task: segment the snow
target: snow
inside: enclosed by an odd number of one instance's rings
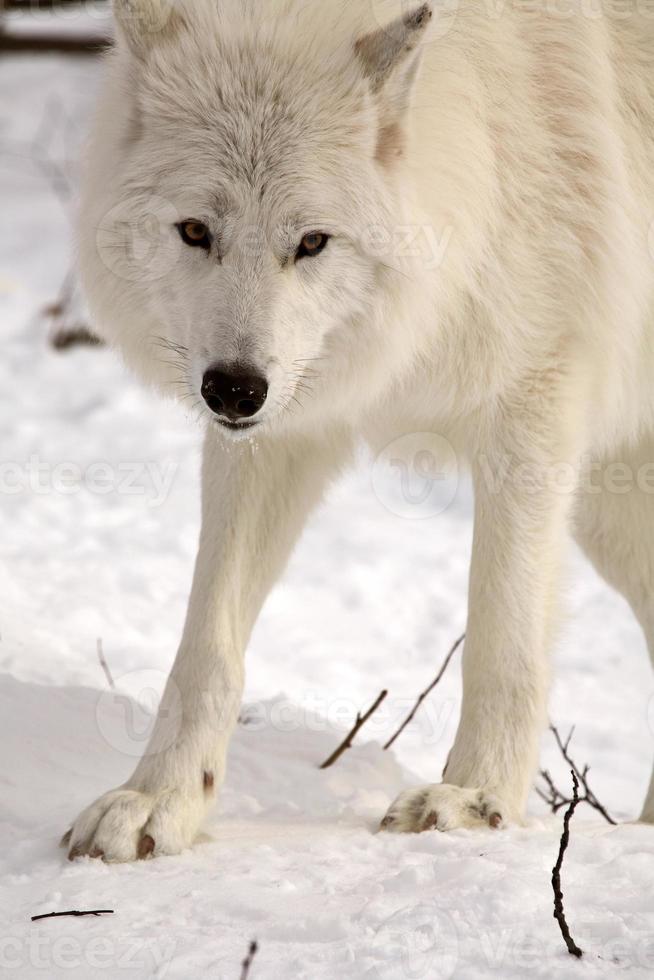
[[[417,520],[397,505],[396,476],[362,454],[359,464],[333,491],[307,530],[284,577],[266,604],[249,648],[246,703],[230,756],[227,783],[201,843],[185,854],[132,866],[107,866],[86,859],[69,865],[56,843],[80,808],[128,776],[143,742],[181,631],[197,539],[200,433],[184,412],[142,391],[107,350],[51,351],[41,309],[55,297],[70,263],[68,214],[34,157],[75,161],[100,69],[92,60],[5,57],[0,65],[0,187],[3,229],[0,244],[0,307],[4,352],[0,368],[1,641],[0,646],[0,975],[10,977],[198,977],[237,978],[251,939],[260,945],[251,976],[257,980],[288,978],[426,978],[651,976],[654,969],[654,829],[632,823],[644,798],[654,746],[654,692],[644,641],[624,601],[602,584],[576,551],[570,553],[566,592],[568,614],[557,643],[551,715],[564,733],[574,724],[573,755],[590,764],[593,789],[622,826],[610,827],[588,807],[577,810],[563,877],[570,926],[587,956],[578,963],[567,954],[552,916],[551,874],[563,822],[533,796],[528,826],[497,833],[401,836],[374,833],[385,808],[402,787],[439,778],[455,730],[460,698],[459,659],[390,753],[381,749],[466,625],[466,582],[471,541],[471,489],[462,477],[453,502],[440,513]],[[337,766],[323,773],[317,767],[384,687],[390,695]],[[30,916],[54,910],[114,908],[114,916],[30,922]],[[541,759],[564,787],[570,779],[550,736],[545,734]],[[112,693],[96,656],[98,637],[118,688]],[[444,506],[453,488],[442,486]]]

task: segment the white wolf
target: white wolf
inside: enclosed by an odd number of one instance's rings
[[[99,330],[147,382],[197,400],[207,424],[203,485],[203,529],[186,626],[149,749],[126,785],[102,797],[81,815],[66,838],[71,852],[118,861],[177,852],[191,844],[221,782],[243,684],[243,658],[251,628],[312,507],[361,439],[378,448],[404,432],[444,433],[472,469],[476,503],[461,721],[442,782],[403,793],[382,822],[391,831],[497,825],[521,819],[534,771],[548,693],[548,652],[556,619],[560,552],[571,528],[602,574],[628,598],[654,652],[654,508],[651,485],[654,433],[654,4],[496,4],[465,0],[459,6],[360,0],[114,0],[119,32],[90,149],[80,234],[82,273]],[[654,822],[654,782],[641,818]],[[614,463],[620,463],[621,487],[610,487]],[[414,247],[398,248],[408,228]],[[637,474],[625,493],[624,472]]]

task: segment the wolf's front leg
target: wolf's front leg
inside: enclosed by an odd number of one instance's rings
[[[459,827],[490,826],[521,819],[537,762],[539,737],[545,717],[549,667],[548,649],[557,599],[560,554],[574,490],[577,423],[574,412],[552,406],[544,418],[532,412],[524,433],[508,419],[499,423],[499,439],[480,453],[472,465],[475,485],[475,530],[470,582],[468,631],[463,659],[463,701],[459,728],[443,777],[443,783],[404,792],[392,805],[381,826],[392,831],[448,830]]]
[[[211,431],[206,439],[203,472],[203,516],[200,546],[186,624],[178,656],[172,670],[149,745],[132,778],[122,787],[102,797],[82,813],[65,839],[71,858],[87,854],[110,861],[128,861],[153,855],[178,853],[193,842],[206,811],[223,779],[228,743],[237,720],[244,680],[243,655],[254,622],[267,592],[281,572],[311,507],[319,500],[326,482],[344,456],[341,442],[324,440],[318,445],[306,440],[263,440],[254,450],[247,442],[223,446]]]

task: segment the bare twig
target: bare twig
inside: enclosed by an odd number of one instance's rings
[[[579,780],[573,768],[571,772],[573,783],[573,797],[564,817],[564,824],[557,861],[552,872],[552,885],[554,893],[554,917],[558,923],[569,953],[580,959],[583,955],[583,951],[577,946],[572,937],[565,916],[561,883],[561,872],[564,856],[570,840],[570,822],[577,807],[581,801],[578,794]]]
[[[250,946],[248,954],[245,960],[243,961],[242,966],[241,980],[248,980],[253,963],[258,950],[258,945],[256,941],[253,941]]]
[[[352,729],[338,748],[321,764],[320,769],[326,769],[332,766],[351,746],[354,738],[360,730],[380,706],[387,696],[388,691],[383,690],[373,705],[363,716],[358,712],[355,724]]]
[[[83,313],[77,285],[77,274],[73,268],[66,274],[57,299],[43,310],[43,315],[49,318],[51,322],[50,333],[50,344],[56,351],[66,351],[76,346],[104,346],[103,341],[93,335],[83,321]]]
[[[115,683],[109,667],[104,655],[102,639],[98,637],[97,642],[97,649],[98,659],[107,679],[109,685],[112,690],[115,690]]]
[[[53,348],[58,351],[66,351],[74,347],[84,346],[91,347],[104,347],[104,342],[93,334],[82,324],[76,327],[57,329],[53,334],[51,338],[51,343]]]
[[[97,34],[91,34],[87,36],[71,35],[53,19],[54,28],[37,33],[12,33],[12,21],[1,19],[4,10],[31,13],[36,9],[43,10],[53,10],[61,6],[83,6],[79,1],[59,0],[48,2],[41,0],[0,0],[0,50],[5,50],[23,53],[58,52],[66,54],[96,55],[111,43],[110,38]]]
[[[463,643],[465,639],[465,633],[453,645],[433,682],[419,696],[416,703],[411,711],[400,727],[384,746],[385,750],[389,749],[400,735],[413,719],[423,702],[432,692],[440,682],[449,666],[452,659],[459,648]]]
[[[31,140],[27,141],[3,141],[0,156],[21,165],[29,165],[48,185],[61,206],[68,220],[71,220],[76,194],[75,190],[77,182],[75,162],[80,136],[76,120],[59,98],[51,97],[45,104],[42,117]],[[97,346],[101,344],[87,325],[88,316],[78,283],[76,269],[72,264],[64,276],[56,298],[44,308],[41,315],[50,320],[50,343],[57,350],[62,351],[78,345]],[[63,153],[54,149],[63,138]]]
[[[52,34],[29,34],[19,35],[2,32],[0,36],[0,51],[5,51],[23,54],[28,53],[36,54],[54,52],[67,55],[90,56],[96,57],[110,46],[111,42],[107,39],[96,37],[69,36]]]
[[[583,795],[579,797],[579,802],[588,804],[599,813],[610,824],[616,826],[617,822],[612,818],[606,809],[599,801],[589,786],[588,780],[589,766],[585,765],[582,771],[570,756],[569,748],[574,732],[574,726],[571,730],[567,738],[564,742],[556,726],[550,724],[550,730],[554,736],[563,757],[567,764],[571,768],[583,790]],[[574,801],[558,789],[551,775],[548,770],[541,770],[540,775],[546,785],[546,789],[536,788],[537,793],[556,815],[563,807],[568,806]]]
[[[58,8],[63,7],[81,7],[84,0],[0,0],[0,12],[3,10],[28,12],[30,13],[36,10],[41,11],[54,11]]]
[[[73,917],[98,916],[111,914],[115,914],[113,910],[95,910],[93,911],[76,911],[58,912],[32,916],[31,919],[32,922],[48,919],[64,917]]]

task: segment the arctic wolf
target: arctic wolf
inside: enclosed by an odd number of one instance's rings
[[[645,479],[654,450],[654,4],[499,4],[470,0],[445,5],[361,0],[114,0],[118,31],[89,153],[79,240],[83,275],[98,329],[146,382],[198,404],[206,424],[202,533],[187,622],[151,744],[131,779],[81,813],[67,838],[71,855],[91,854],[113,862],[177,852],[191,844],[220,785],[243,684],[243,656],[258,610],[280,573],[310,511],[360,439],[379,449],[403,433],[443,433],[472,470],[476,503],[461,721],[442,782],[403,793],[381,822],[390,832],[500,825],[522,819],[546,712],[549,648],[556,620],[560,554],[570,529],[604,576],[628,598],[654,652],[654,500]],[[615,463],[635,476],[627,492],[614,478]],[[641,817],[654,822],[654,784]],[[398,247],[409,228],[413,248]]]

